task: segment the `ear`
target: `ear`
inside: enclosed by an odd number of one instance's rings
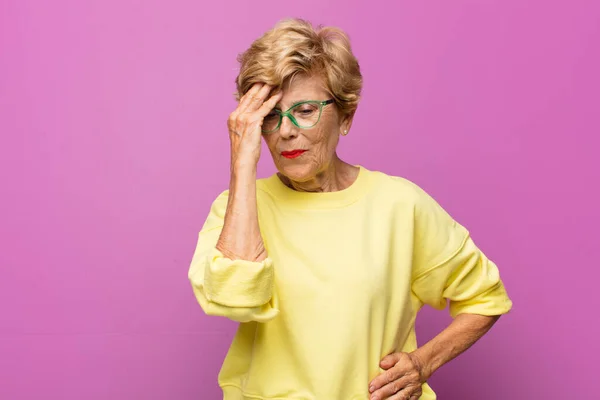
[[[342,117],[340,123],[340,134],[344,136],[348,134],[351,128],[354,116],[354,113],[350,114],[349,114]]]

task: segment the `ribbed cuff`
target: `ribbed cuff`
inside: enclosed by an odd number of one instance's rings
[[[272,296],[274,273],[272,260],[268,258],[260,262],[254,262],[243,260],[232,260],[224,256],[220,251],[214,248],[207,257],[204,278],[204,289],[205,295],[209,301],[230,307],[259,307],[269,302]]]

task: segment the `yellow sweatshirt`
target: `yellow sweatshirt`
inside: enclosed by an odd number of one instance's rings
[[[324,193],[297,192],[284,185],[276,175],[257,181],[259,224],[268,255],[264,262],[231,261],[214,248],[222,228],[228,195],[225,191],[214,202],[201,232],[188,274],[195,294],[205,314],[225,317],[241,322],[218,378],[225,400],[287,399],[318,400],[368,400],[368,383],[380,373],[379,361],[393,351],[411,352],[417,348],[414,324],[417,313],[424,304],[443,310],[448,302],[451,316],[463,313],[498,315],[509,312],[512,304],[500,279],[497,267],[475,245],[465,228],[453,220],[434,199],[410,181],[360,167],[358,178],[350,187],[341,191]],[[430,387],[425,383],[421,400],[436,399]]]

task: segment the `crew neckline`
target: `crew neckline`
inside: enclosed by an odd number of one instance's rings
[[[298,208],[314,209],[319,208],[339,208],[347,206],[357,201],[368,191],[369,185],[369,170],[360,165],[354,165],[359,168],[358,175],[354,182],[346,188],[338,191],[328,192],[307,192],[297,191],[285,185],[277,175],[276,173],[264,180],[266,190],[277,199],[279,205],[288,206]]]

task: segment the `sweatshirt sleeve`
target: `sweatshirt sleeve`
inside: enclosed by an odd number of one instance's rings
[[[512,303],[508,296],[496,265],[477,247],[466,228],[457,223],[432,197],[419,188],[415,209],[415,226],[412,285],[413,293],[424,303],[438,309],[444,309],[449,301],[450,314],[453,318],[462,313],[486,315],[490,316],[505,314],[512,308]]]
[[[231,260],[215,248],[222,229],[228,197],[228,191],[224,191],[212,204],[210,212],[198,237],[197,244],[188,273],[188,277],[191,283],[195,296],[204,312],[208,315],[222,316],[238,322],[265,322],[273,318],[279,313],[278,302],[273,290],[274,274],[273,262],[269,257],[260,262],[254,262],[242,260]]]

